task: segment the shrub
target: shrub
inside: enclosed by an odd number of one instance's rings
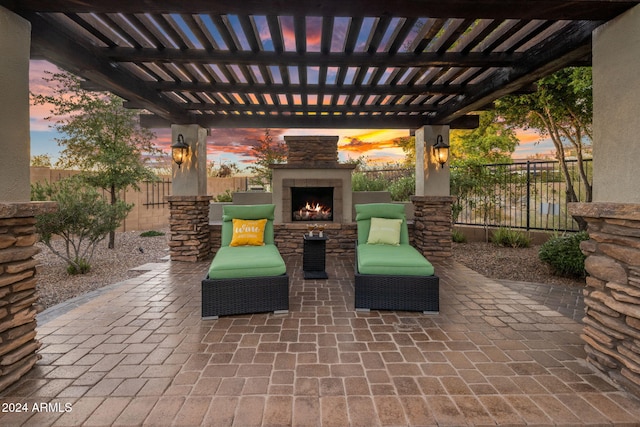
[[[149,231],[142,232],[140,235],[140,237],[149,237],[164,236],[165,234],[165,233],[153,230],[149,230]]]
[[[460,231],[456,229],[455,228],[452,232],[452,241],[456,243],[465,243],[466,241],[466,236]]]
[[[392,201],[409,201],[411,196],[415,194],[415,179],[412,173],[411,175],[402,177],[390,183],[388,190],[391,194]]]
[[[73,263],[68,264],[66,271],[70,275],[85,274],[90,271],[91,267],[88,261],[84,259],[80,258],[75,258]]]
[[[68,178],[55,183],[36,184],[32,188],[32,198],[39,201],[48,200],[58,202],[58,208],[55,212],[47,213],[36,216],[36,230],[40,236],[41,241],[56,255],[66,261],[69,274],[83,274],[89,271],[91,261],[96,245],[119,226],[133,206],[120,200],[113,204],[109,203],[95,188],[88,187],[78,178]],[[64,240],[63,250],[59,250],[52,244],[56,236]]]
[[[214,199],[215,202],[232,202],[233,197],[231,192],[228,188],[224,193],[218,194]]]
[[[574,234],[557,236],[550,239],[541,246],[538,255],[540,260],[550,265],[555,274],[563,276],[584,277],[585,275],[584,265],[585,257],[580,248],[580,242],[589,239],[588,233],[583,231]]]
[[[521,231],[502,227],[495,230],[490,240],[495,244],[499,246],[517,248],[525,248],[531,246],[531,239],[528,235]]]

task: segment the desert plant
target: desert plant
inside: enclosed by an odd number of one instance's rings
[[[452,230],[452,241],[456,243],[465,243],[467,240],[465,235],[459,230],[456,229]]]
[[[160,232],[155,230],[151,230],[143,232],[140,235],[140,237],[149,237],[164,236],[165,234],[164,232]]]
[[[499,246],[517,248],[525,248],[531,246],[531,237],[525,233],[519,230],[515,230],[510,228],[501,227],[494,231],[491,237],[491,242]]]
[[[232,194],[231,190],[227,189],[224,193],[221,193],[214,197],[214,201],[217,202],[232,202],[233,197]]]
[[[551,238],[541,246],[538,255],[540,260],[548,264],[552,269],[555,274],[563,276],[584,277],[585,273],[584,267],[585,257],[580,248],[580,242],[590,239],[588,233],[583,231],[577,233],[557,236]]]
[[[80,178],[68,178],[53,184],[47,183],[33,185],[32,190],[32,198],[39,201],[50,200],[58,203],[58,211],[43,214],[36,216],[36,230],[39,234],[42,242],[55,254],[67,262],[69,274],[82,274],[88,272],[95,247],[101,241],[123,221],[133,206],[119,200],[114,204],[109,203],[95,188],[86,186]],[[60,237],[64,242],[64,250],[58,250],[53,244],[54,236]]]

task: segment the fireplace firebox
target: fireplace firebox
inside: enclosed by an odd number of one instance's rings
[[[291,187],[291,195],[292,221],[333,221],[333,211],[334,187]]]

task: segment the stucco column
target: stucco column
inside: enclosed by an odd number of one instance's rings
[[[435,159],[432,148],[436,141],[437,136],[441,135],[445,143],[449,144],[449,126],[425,126],[415,131],[416,165],[415,175],[416,183],[415,196],[450,196],[450,172],[448,163],[442,167]]]
[[[583,298],[587,307],[582,337],[588,362],[640,398],[640,348],[637,343],[640,336],[640,190],[640,176],[637,172],[640,155],[638,136],[640,132],[640,87],[637,76],[640,63],[640,5],[597,29],[593,38],[593,59],[594,135],[593,150],[594,156],[593,203],[575,203],[569,205],[570,214],[586,219],[590,240],[582,242],[581,249],[586,256],[585,267],[588,274]]]
[[[188,157],[184,163],[179,167],[172,162],[173,167],[172,172],[172,195],[177,196],[200,196],[207,195],[207,161],[206,144],[207,130],[197,125],[172,125],[172,144],[176,142],[179,134],[183,135],[184,140],[190,147],[190,152]]]
[[[29,92],[29,68],[31,23],[1,7],[0,6],[0,51],[2,58],[2,66],[0,66],[0,150],[2,154],[2,164],[0,171],[0,201],[5,202],[28,202],[30,198],[30,177],[29,173],[30,155]]]

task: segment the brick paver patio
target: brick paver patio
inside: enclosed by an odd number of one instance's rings
[[[580,323],[543,304],[550,296],[535,301],[523,283],[510,286],[486,278],[456,263],[436,266],[441,279],[441,311],[439,315],[399,312],[354,312],[353,307],[353,271],[350,259],[328,258],[330,280],[302,280],[301,258],[287,259],[291,283],[291,306],[288,315],[256,314],[203,321],[200,317],[200,281],[208,264],[171,263],[155,264],[145,274],[41,315],[38,330],[42,359],[27,377],[0,394],[0,425],[151,425],[271,426],[486,425],[639,425],[640,401],[609,383],[585,362]]]

